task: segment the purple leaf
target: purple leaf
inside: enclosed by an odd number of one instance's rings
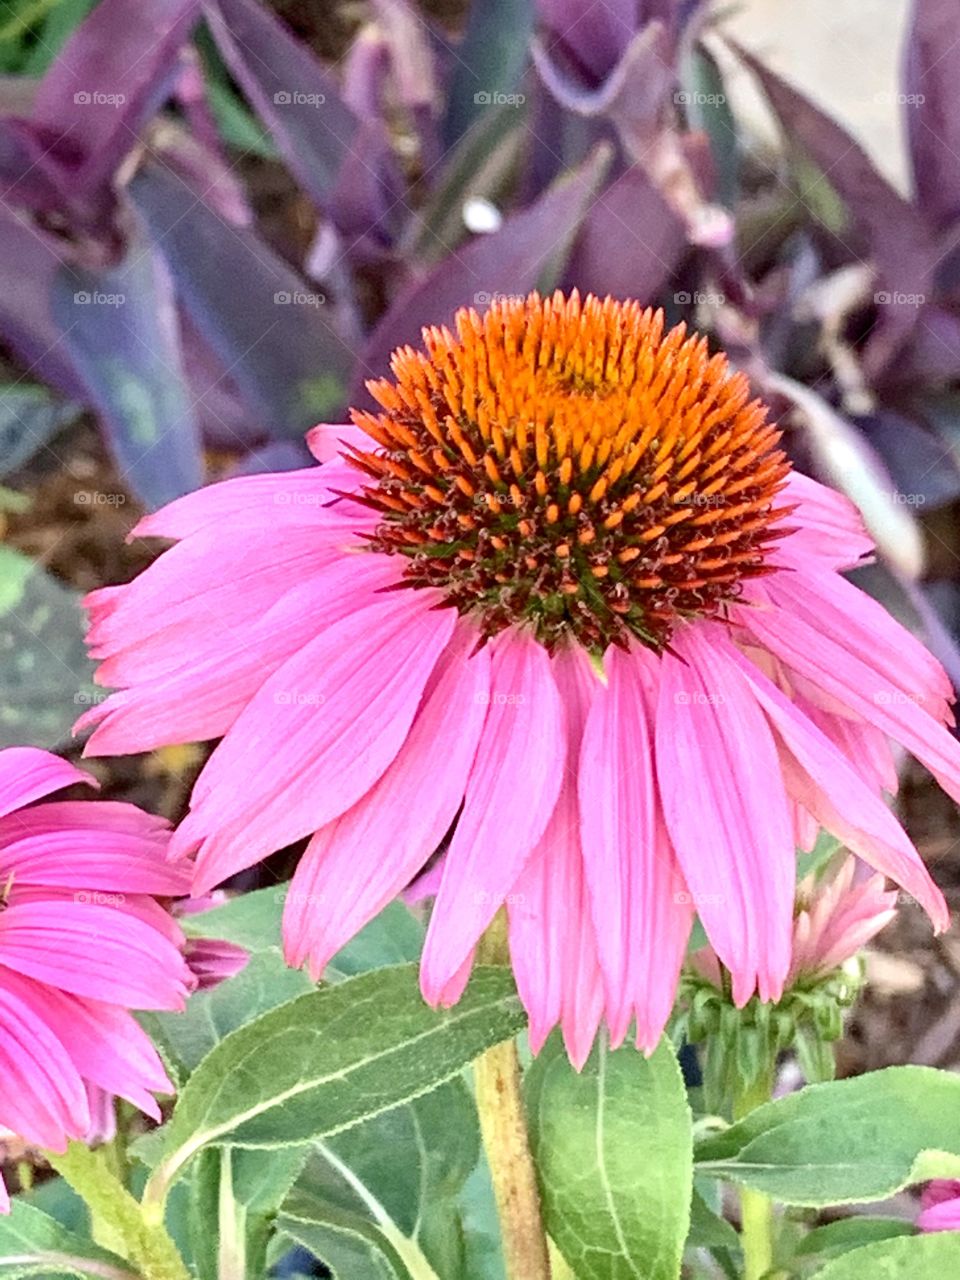
[[[52,154],[60,161],[75,193],[88,193],[110,177],[143,128],[164,101],[179,50],[187,40],[199,14],[199,0],[102,0],[75,30],[38,87],[31,122],[59,140]]]
[[[603,296],[608,293],[619,298],[634,297],[644,304],[652,302],[677,265],[686,248],[686,233],[682,221],[639,166],[631,166],[598,196],[583,223],[566,274],[567,284]]]
[[[62,342],[85,384],[85,400],[95,408],[105,428],[121,477],[151,509],[200,486],[203,478],[203,463],[197,422],[184,377],[173,285],[162,257],[140,234],[133,234],[124,260],[117,266],[96,271],[63,265],[53,281],[51,312],[63,331]]]
[[[332,307],[249,229],[228,226],[179,176],[148,162],[132,180],[129,193],[147,220],[155,243],[161,244],[176,284],[178,297],[194,325],[236,385],[251,414],[262,424],[264,436],[294,437],[342,407],[351,357],[336,331]]]
[[[355,397],[363,397],[362,380],[387,373],[391,351],[400,345],[417,343],[424,325],[448,323],[459,306],[485,307],[496,294],[523,294],[536,287],[551,289],[560,279],[573,240],[609,164],[610,148],[600,145],[582,167],[556,182],[535,204],[508,217],[498,231],[477,237],[428,273],[427,277],[403,289],[371,335],[360,361]]]
[[[49,302],[54,278],[63,263],[62,255],[42,233],[30,227],[27,222],[0,205],[0,335],[33,376],[41,378],[71,398],[82,399],[84,387],[62,342],[62,332],[51,316]]]
[[[464,38],[456,48],[442,132],[445,145],[448,149],[458,141],[478,118],[503,103],[504,98],[516,95],[521,76],[529,60],[528,46],[533,27],[532,0],[486,0],[471,5]]]
[[[595,86],[607,77],[619,61],[635,33],[638,25],[638,0],[609,0],[605,3],[585,4],[580,0],[538,0],[537,6],[546,29],[544,47],[552,58],[559,58],[580,69],[582,78]]]
[[[270,131],[294,174],[307,192],[324,208],[328,203],[343,162],[356,143],[357,119],[340,97],[334,80],[304,44],[300,43],[268,9],[252,0],[208,0],[203,7],[212,33],[227,66]]]
[[[957,90],[960,79],[960,43],[958,39],[958,12],[955,0],[914,0],[910,27],[905,53],[902,99],[905,113],[916,200],[932,224],[940,231],[960,217],[960,107],[957,100]]]
[[[904,503],[925,511],[960,498],[960,470],[953,454],[937,436],[916,421],[892,410],[881,409],[863,423],[866,434],[883,459],[893,480],[897,494]]]
[[[878,297],[885,293],[888,300],[878,306],[878,320],[862,357],[868,376],[877,378],[897,354],[917,322],[920,310],[915,299],[930,297],[936,253],[932,238],[919,212],[902,198],[877,170],[863,149],[841,126],[742,47],[734,45],[740,57],[756,75],[787,138],[801,146],[840,195],[862,240],[861,246],[846,246],[852,258],[860,261],[864,253],[872,259],[877,275]]]

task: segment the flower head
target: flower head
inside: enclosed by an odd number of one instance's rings
[[[182,934],[155,897],[185,893],[189,877],[165,859],[169,831],[165,823],[126,803],[80,801],[34,802],[69,785],[92,782],[88,776],[53,755],[31,747],[0,750],[0,1071],[4,1084],[0,1101],[0,1124],[34,1146],[63,1151],[68,1139],[83,1139],[103,1128],[103,1094],[120,1095],[159,1120],[153,1093],[173,1090],[154,1048],[129,1009],[181,1009],[193,982],[181,952]],[[0,1181],[0,1209],[9,1207]]]
[[[855,511],[842,497],[789,470],[764,411],[723,357],[633,303],[532,296],[458,314],[454,330],[426,330],[423,352],[395,352],[392,379],[371,384],[381,410],[309,436],[321,467],[230,480],[174,502],[134,531],[177,541],[134,583],[92,593],[90,638],[101,681],[120,690],[85,716],[91,754],[141,750],[167,743],[222,738],[195,785],[190,812],[173,838],[175,853],[195,856],[195,892],[203,892],[277,848],[310,835],[285,907],[286,954],[316,971],[446,845],[420,973],[429,1000],[454,1002],[467,981],[477,940],[502,905],[508,912],[513,963],[536,1045],[559,1021],[575,1062],[583,1061],[602,1018],[618,1043],[634,1022],[639,1045],[653,1047],[669,1015],[694,912],[732,978],[735,1001],[778,999],[791,967],[796,848],[820,823],[877,870],[901,883],[943,927],[947,906],[883,797],[897,786],[888,739],[900,741],[960,797],[960,749],[945,727],[952,690],[939,664],[880,607],[839,575],[872,549]]]

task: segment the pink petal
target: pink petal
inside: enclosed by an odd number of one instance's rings
[[[50,803],[24,813],[17,827],[9,828],[0,821],[0,862],[4,875],[13,874],[18,885],[27,884],[176,896],[189,892],[189,876],[183,868],[172,866],[166,859],[169,833],[148,828],[140,832],[110,827],[108,818],[122,808],[141,813],[133,806],[67,802],[63,804]]]
[[[77,901],[16,901],[0,913],[0,965],[74,994],[137,1009],[182,1009],[190,976],[177,948],[157,931],[127,911],[83,902],[76,894]]]
[[[960,802],[960,744],[912,698],[826,632],[825,627],[812,624],[786,608],[740,608],[736,610],[738,621],[791,671],[796,672],[820,690],[903,745],[930,770],[947,793]]]
[[[271,528],[301,524],[316,527],[332,523],[343,523],[348,517],[359,522],[358,528],[367,528],[376,522],[376,515],[354,502],[343,502],[332,487],[344,488],[342,469],[335,463],[330,467],[312,467],[280,473],[266,473],[232,478],[190,493],[142,519],[131,532],[130,539],[141,537],[185,538],[207,528],[215,527],[221,530],[235,523],[255,523]],[[358,483],[363,481],[363,475],[355,468],[350,468]]]
[[[917,699],[934,719],[952,719],[949,704],[954,696],[949,678],[941,665],[916,637],[893,618],[884,607],[834,572],[795,572],[787,575],[773,575],[763,584],[772,602],[812,626],[837,643],[857,654],[886,681],[909,697]]]
[[[453,631],[456,616],[450,609],[434,610],[438,595],[426,589],[396,592],[330,626],[275,671],[240,714],[198,778],[194,791],[192,810],[173,838],[175,856],[199,846],[194,893],[205,892],[239,869],[325,825],[357,802],[384,772],[406,738],[426,682]]]
[[[421,967],[421,986],[426,999],[435,1004],[505,900],[545,829],[558,797],[566,756],[564,713],[546,650],[526,633],[503,631],[494,642],[488,714],[467,787],[464,805],[445,860],[443,877],[425,943]]]
[[[725,636],[717,635],[714,641],[745,677],[787,750],[782,755],[783,772],[789,791],[823,826],[874,868],[896,881],[919,901],[940,929],[949,926],[949,913],[944,900],[913,845],[891,811],[824,734],[754,666],[732,646]]]
[[[607,1015],[613,1047],[621,1043],[634,1016],[637,1022],[637,1043],[648,1053],[656,1047],[673,1007],[679,973],[694,913],[665,830],[655,778],[653,726],[659,659],[638,647],[628,654],[611,647],[604,658],[608,686],[595,699],[583,738],[579,785],[583,855],[606,991]]]
[[[672,642],[674,652],[664,655],[656,729],[657,775],[669,834],[698,912],[714,949],[732,974],[734,1001],[743,1005],[757,987],[761,1000],[778,1000],[789,968],[795,876],[795,853],[790,812],[773,737],[749,684],[717,640],[718,624],[696,623],[677,630]]]
[[[396,897],[438,847],[459,809],[484,720],[490,679],[490,657],[486,648],[471,656],[479,635],[473,627],[461,622],[428,682],[407,740],[385,773],[354,807],[317,832],[301,859],[289,891],[284,912],[284,937],[288,963],[298,967],[309,954],[313,977],[319,977],[331,957],[392,899]]]
[[[34,747],[10,747],[0,751],[0,818],[48,794],[78,783],[95,787],[99,786],[95,779],[52,753]]]
[[[336,459],[352,447],[369,453],[378,449],[376,442],[362,429],[352,424],[319,424],[307,432],[305,439],[309,449],[318,462],[327,463]]]
[[[855,505],[843,495],[794,470],[790,474],[780,497],[789,505],[796,504],[797,509],[786,521],[797,530],[773,547],[772,558],[773,562],[803,568],[809,567],[811,558],[820,560],[826,568],[843,569],[855,567],[873,552],[874,544]]]
[[[345,555],[294,586],[255,623],[208,647],[203,631],[199,631],[187,649],[180,638],[168,637],[170,658],[181,665],[168,676],[139,683],[107,699],[80,718],[74,732],[98,725],[83,753],[90,756],[137,752],[175,743],[208,740],[224,735],[272,674],[326,628],[376,600],[378,591],[396,581],[397,568],[391,557],[372,555]],[[135,678],[139,650],[132,648],[130,679]]]
[[[160,1113],[152,1093],[173,1093],[173,1087],[149,1038],[129,1012],[111,1005],[71,995],[6,970],[3,979],[4,987],[32,1005],[37,1014],[65,1048],[74,1067],[85,1080],[111,1094],[123,1097],[158,1121]]]
[[[570,765],[565,771],[557,803],[547,828],[508,898],[510,951],[518,989],[529,1016],[529,1033],[532,1052],[538,1052],[554,1026],[561,1022],[570,1058],[578,1070],[587,1059],[603,1014],[603,994],[580,843],[577,779],[573,766],[578,759],[583,729],[592,700],[601,687],[586,652],[577,647],[561,651],[553,658],[553,672],[565,711]]]
[[[9,1128],[32,1144],[55,1150],[63,1150],[69,1137],[80,1138],[89,1127],[90,1119],[87,1097],[83,1082],[67,1051],[40,1016],[41,991],[27,999],[6,987],[4,971],[0,966],[0,1076],[4,1084],[0,1102],[0,1125]]]

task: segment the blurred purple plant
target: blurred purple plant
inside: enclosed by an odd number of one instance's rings
[[[363,381],[384,371],[391,349],[465,304],[556,285],[662,303],[673,321],[686,317],[730,350],[782,412],[797,460],[857,499],[910,603],[933,624],[942,657],[960,674],[949,634],[960,618],[956,573],[935,589],[946,627],[916,585],[925,568],[920,523],[960,497],[960,113],[952,89],[960,72],[960,20],[947,0],[914,0],[902,86],[913,179],[911,198],[895,191],[845,129],[749,53],[731,48],[699,0],[615,0],[591,7],[568,0],[488,0],[468,6],[455,36],[407,0],[373,0],[333,67],[311,48],[311,15],[286,2],[299,34],[260,0],[99,0],[36,84],[7,79],[0,90],[1,247],[0,335],[26,372],[98,413],[122,473],[150,506],[203,482],[203,443],[235,456],[243,467],[297,465],[302,431],[365,397]],[[749,67],[782,126],[783,144],[773,155],[747,144],[729,103],[724,69],[733,55]],[[270,216],[257,181],[267,172],[286,203],[286,224]],[[50,431],[58,420],[44,402],[38,426],[25,417],[24,433]],[[0,414],[25,414],[23,399],[0,393]]]

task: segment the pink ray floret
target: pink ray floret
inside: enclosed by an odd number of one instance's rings
[[[0,1079],[0,1125],[37,1147],[63,1152],[69,1139],[90,1139],[103,1130],[103,1094],[121,1096],[159,1120],[154,1094],[173,1091],[157,1053],[131,1013],[132,1009],[180,1010],[195,983],[181,952],[183,935],[157,899],[186,893],[190,876],[167,860],[168,825],[127,803],[44,799],[49,793],[93,779],[65,761],[34,747],[0,749]],[[0,1180],[0,1210],[10,1207]]]

